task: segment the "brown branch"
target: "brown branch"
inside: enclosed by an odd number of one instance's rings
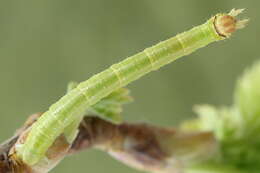
[[[208,158],[217,149],[216,141],[212,133],[207,132],[199,133],[185,133],[172,128],[162,128],[142,123],[143,124],[133,124],[125,123],[117,125],[111,123],[94,116],[86,116],[80,125],[78,135],[71,147],[67,142],[64,136],[60,136],[49,150],[46,155],[48,159],[48,163],[42,163],[29,168],[16,158],[14,147],[15,143],[22,143],[30,129],[29,127],[34,123],[41,114],[34,114],[28,119],[23,127],[9,140],[0,146],[0,173],[33,173],[47,172],[66,156],[80,152],[85,149],[94,148],[100,149],[107,152],[118,160],[126,164],[135,168],[152,172],[162,172],[166,173],[170,172],[179,173],[185,166]]]

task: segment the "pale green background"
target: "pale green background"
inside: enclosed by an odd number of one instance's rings
[[[136,101],[125,107],[124,116],[126,120],[148,122],[160,125],[176,125],[180,120],[194,116],[192,109],[193,104],[206,103],[218,105],[231,104],[233,87],[237,76],[242,73],[243,69],[259,59],[259,37],[258,32],[260,28],[260,1],[256,0],[30,0],[0,0],[0,77],[1,81],[0,90],[1,104],[0,141],[12,135],[13,131],[22,124],[28,115],[35,112],[44,111],[65,92],[67,83],[71,80],[81,81],[102,70],[110,65],[147,47],[203,22],[211,16],[218,12],[227,11],[234,7],[241,8],[247,8],[246,16],[250,16],[251,22],[247,28],[237,33],[229,40],[212,45],[163,68],[159,71],[152,73],[129,86]],[[88,151],[75,156],[68,158],[52,171],[56,173],[86,172],[97,173],[114,172],[133,173],[138,172],[115,161],[105,154],[98,151]]]

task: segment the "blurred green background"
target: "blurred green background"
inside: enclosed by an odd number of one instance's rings
[[[136,101],[125,107],[123,115],[127,121],[147,122],[164,126],[174,126],[181,120],[194,116],[192,109],[193,104],[207,103],[219,106],[232,103],[232,94],[235,82],[244,69],[260,58],[258,54],[259,46],[257,42],[259,38],[257,32],[260,27],[260,15],[259,11],[260,1],[253,0],[249,1],[241,0],[127,0],[44,0],[0,0],[0,75],[1,81],[0,90],[1,100],[0,141],[12,135],[15,129],[20,126],[29,115],[35,112],[44,111],[65,92],[67,83],[72,80],[81,81],[117,62],[145,48],[185,30],[202,23],[217,12],[225,12],[234,7],[247,9],[246,14],[251,19],[250,24],[247,28],[237,33],[229,40],[212,45],[146,76],[140,80],[135,82],[129,86]],[[53,172],[57,173],[84,172],[102,173],[107,172],[116,172],[133,173],[138,172],[119,163],[102,152],[90,150],[64,160]]]

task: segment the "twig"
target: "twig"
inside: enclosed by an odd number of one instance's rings
[[[97,148],[107,152],[113,156],[118,160],[128,165],[138,169],[154,172],[180,172],[188,165],[192,164],[194,160],[201,161],[207,159],[215,152],[217,145],[213,134],[209,132],[199,133],[184,133],[172,128],[161,128],[146,124],[131,124],[125,123],[118,125],[103,120],[94,116],[86,116],[80,125],[78,135],[73,144],[69,146],[66,140],[63,136],[60,136],[48,151],[47,155],[49,162],[40,164],[30,168],[14,157],[12,148],[14,144],[22,142],[28,130],[35,121],[41,114],[33,114],[25,124],[16,134],[11,140],[1,145],[0,162],[0,173],[40,173],[47,172],[53,168],[61,159],[68,155],[75,154],[89,148]]]

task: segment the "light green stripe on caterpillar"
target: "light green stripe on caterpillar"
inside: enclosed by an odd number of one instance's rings
[[[146,74],[163,66],[177,59],[213,42],[227,38],[230,34],[236,30],[238,23],[231,14],[217,14],[217,15],[208,20],[205,24],[203,24],[160,43],[124,60],[121,62],[113,65],[104,71],[79,84],[76,88],[72,90],[50,107],[48,111],[44,113],[32,127],[25,142],[21,147],[17,148],[17,154],[26,164],[31,165],[37,164],[44,157],[46,152],[56,138],[64,132],[65,128],[73,122],[87,110],[91,106],[115,90],[124,86]]]

